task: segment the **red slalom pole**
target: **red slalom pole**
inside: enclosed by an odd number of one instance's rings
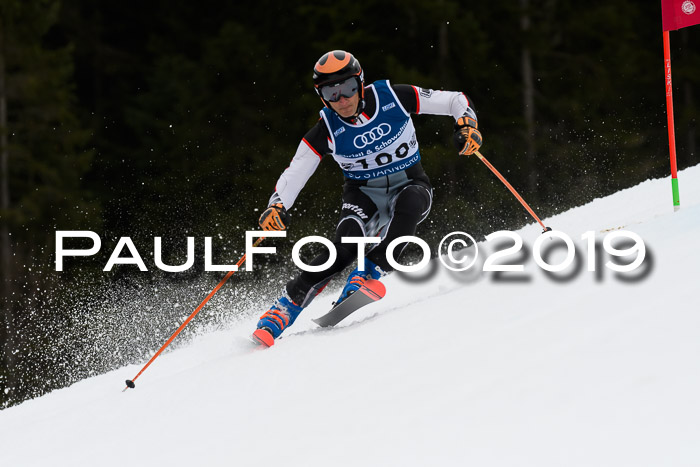
[[[191,314],[172,335],[144,366],[132,380],[126,380],[126,386],[122,392],[126,391],[129,388],[135,388],[135,381],[167,347],[187,325],[199,312],[205,305],[228,280],[236,271],[229,271],[217,285]],[[246,255],[244,254],[240,259],[236,265],[237,266],[236,270],[240,268],[245,261]],[[264,237],[260,237],[251,245],[254,247],[258,246],[264,239]]]
[[[477,150],[474,153],[503,183],[512,193],[519,201],[523,206],[531,215],[543,228],[543,233],[552,230],[551,228],[545,226],[540,219],[525,201],[510,184],[490,162]]]
[[[672,179],[672,191],[674,211],[680,210],[680,203],[679,188],[677,174],[676,151],[673,103],[672,84],[671,65],[670,46],[669,31],[663,31],[663,38],[664,55],[665,69],[666,95],[668,135],[671,173]]]

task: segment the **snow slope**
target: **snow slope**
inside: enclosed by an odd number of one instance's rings
[[[530,257],[525,257],[524,281],[495,281],[491,272],[470,280],[449,274],[441,265],[434,277],[415,283],[394,274],[386,279],[387,298],[354,314],[337,329],[320,330],[309,320],[323,313],[337,291],[324,292],[272,349],[252,352],[242,344],[242,337],[252,330],[259,310],[250,310],[251,319],[228,330],[202,336],[191,345],[160,357],[138,380],[136,389],[121,393],[125,379],[134,377],[143,363],[96,377],[0,412],[0,466],[235,466],[272,465],[297,466],[403,466],[446,465],[505,466],[692,466],[700,465],[700,315],[696,301],[700,255],[700,169],[699,165],[679,173],[682,209],[673,214],[669,179],[653,180],[546,220],[546,224],[567,233],[575,242],[584,267],[568,281],[558,282],[545,276]],[[587,272],[583,232],[595,231],[598,239],[621,226],[642,236],[649,252],[647,277],[635,282],[623,282],[610,271]],[[517,232],[531,248],[541,229],[535,223]]]

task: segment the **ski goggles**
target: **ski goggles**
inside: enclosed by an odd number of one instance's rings
[[[322,98],[329,102],[338,102],[341,97],[349,98],[355,95],[358,91],[358,81],[356,77],[351,77],[336,84],[322,86],[319,90]]]

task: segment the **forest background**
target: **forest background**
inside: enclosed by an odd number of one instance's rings
[[[80,379],[149,357],[223,275],[203,271],[203,236],[214,236],[216,262],[231,264],[242,255],[244,231],[257,229],[257,219],[306,130],[316,122],[321,103],[312,88],[311,71],[316,60],[329,49],[348,49],[362,62],[367,82],[389,78],[392,82],[465,92],[475,104],[484,141],[483,152],[543,218],[669,171],[660,1],[619,0],[583,3],[572,0],[525,0],[501,2],[421,1],[336,1],[329,5],[295,1],[218,2],[202,1],[96,2],[92,1],[0,0],[0,257],[2,321],[0,328],[0,407],[6,407]],[[435,187],[433,213],[417,234],[433,245],[450,231],[465,230],[478,238],[496,230],[516,228],[532,221],[519,204],[479,160],[457,156],[451,144],[452,118],[415,116],[423,163]],[[293,207],[289,239],[275,242],[279,255],[259,260],[255,273],[239,274],[198,326],[220,326],[236,319],[250,319],[251,304],[267,304],[293,272],[288,263],[291,243],[308,234],[331,235],[336,221],[343,177],[333,160],[326,158]],[[679,169],[698,163],[697,96],[700,91],[700,28],[687,28],[671,35]],[[103,249],[95,257],[67,259],[62,273],[55,270],[55,230],[91,230],[100,234]],[[120,237],[130,236],[149,266],[148,273],[126,264],[104,273],[102,269]],[[188,235],[196,238],[198,262],[185,273],[163,273],[153,266],[153,237],[162,236],[165,263],[182,264]]]

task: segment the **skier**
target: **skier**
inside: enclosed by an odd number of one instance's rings
[[[363,68],[352,54],[337,49],[323,55],[314,66],[313,81],[316,92],[324,103],[319,121],[302,139],[288,168],[281,174],[267,208],[260,217],[259,224],[263,230],[285,230],[288,225],[288,210],[325,155],[331,155],[340,166],[345,178],[340,217],[333,242],[338,256],[330,267],[321,272],[302,272],[288,283],[270,309],[260,317],[254,337],[270,346],[334,276],[351,264],[357,257],[357,244],[340,242],[343,237],[381,237],[381,243],[367,246],[364,263],[351,272],[335,305],[339,304],[362,286],[367,278],[378,279],[393,269],[386,260],[386,246],[398,237],[415,234],[417,225],[427,217],[432,203],[432,186],[420,163],[421,157],[411,114],[452,115],[456,122],[453,140],[460,155],[473,154],[482,145],[482,138],[477,126],[477,116],[464,93],[426,89],[408,85],[392,85],[388,80],[377,81],[365,87]],[[312,261],[311,265],[323,265],[330,256],[325,251]],[[405,242],[395,250],[397,257],[405,247]]]

